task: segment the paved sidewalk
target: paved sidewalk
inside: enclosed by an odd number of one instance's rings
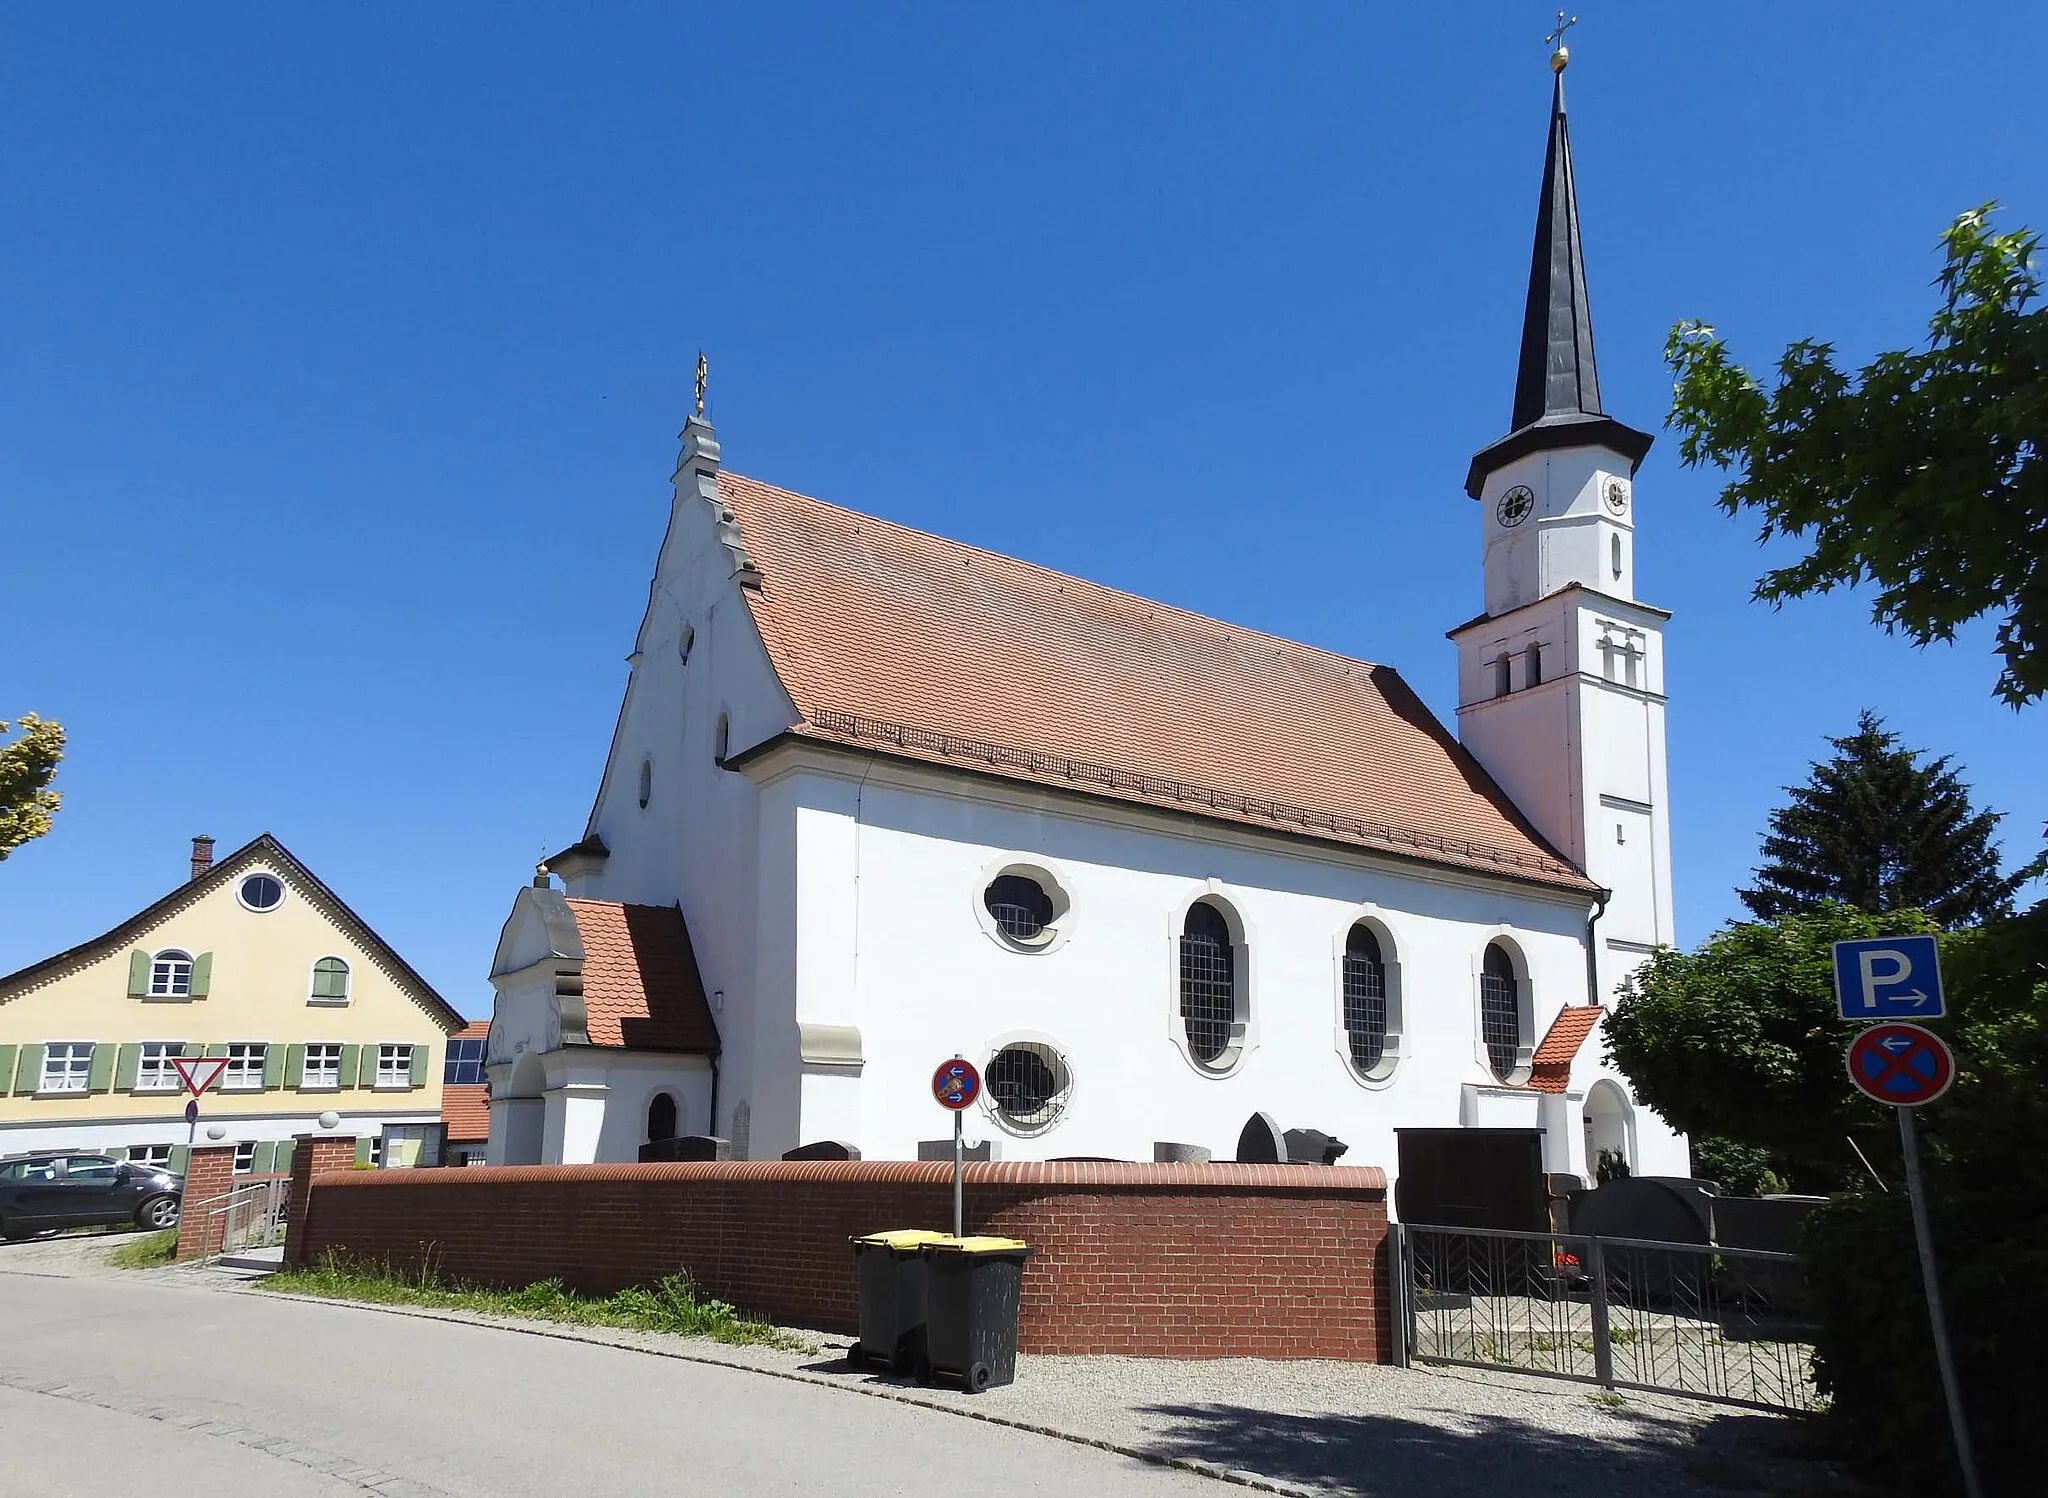
[[[1188,1467],[1278,1491],[1362,1495],[1479,1495],[1692,1498],[1726,1493],[1851,1494],[1858,1489],[1813,1457],[1806,1422],[1695,1401],[1630,1392],[1615,1398],[1580,1384],[1476,1370],[1403,1370],[1339,1362],[1189,1361],[1086,1357],[1022,1357],[1016,1384],[977,1396],[847,1368],[844,1338],[808,1332],[821,1351],[806,1355],[645,1333],[400,1308],[365,1308],[365,1313],[457,1321],[731,1367],[955,1413]],[[27,1248],[46,1250],[20,1268],[40,1273],[120,1274],[92,1264],[95,1249],[49,1244],[0,1249],[0,1274]],[[253,1276],[214,1270],[170,1269],[142,1272],[139,1278],[264,1295]]]

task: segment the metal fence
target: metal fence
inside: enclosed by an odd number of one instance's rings
[[[1394,1228],[1396,1358],[1502,1368],[1783,1409],[1810,1410],[1819,1402],[1811,1377],[1812,1328],[1800,1262],[1793,1254],[1631,1239],[1400,1224]]]
[[[289,1177],[276,1177],[237,1184],[217,1206],[225,1218],[221,1252],[227,1254],[258,1247],[277,1245],[283,1243],[291,1182]]]

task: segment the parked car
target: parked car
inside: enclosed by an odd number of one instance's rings
[[[12,1241],[46,1231],[83,1226],[132,1223],[151,1230],[171,1227],[178,1222],[184,1180],[166,1169],[97,1154],[49,1151],[0,1158],[0,1236]]]

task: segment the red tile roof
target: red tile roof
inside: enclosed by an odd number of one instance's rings
[[[461,1029],[450,1035],[449,1039],[480,1039],[488,1037],[491,1021],[486,1018],[467,1021]]]
[[[598,1046],[711,1053],[719,1049],[718,1033],[705,995],[686,925],[676,907],[640,905],[567,897],[585,953],[582,971],[583,996],[589,1042]]]
[[[452,1144],[486,1140],[489,1134],[488,1086],[481,1084],[453,1084],[444,1086],[442,1116],[447,1128],[447,1138]]]
[[[1589,892],[1593,886],[1539,835],[1393,670],[1245,629],[724,473],[718,487],[764,577],[745,594],[778,675],[801,715],[797,735],[1128,801]]]
[[[1568,1089],[1571,1067],[1586,1038],[1598,1024],[1605,1010],[1599,1005],[1576,1005],[1562,1008],[1533,1054],[1529,1086],[1536,1090],[1560,1094]]]

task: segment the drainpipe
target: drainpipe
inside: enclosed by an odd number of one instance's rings
[[[1600,991],[1595,940],[1595,928],[1612,897],[1613,890],[1602,888],[1596,891],[1596,905],[1588,920],[1586,937],[1588,1001],[1592,1005],[1599,1005],[1604,1001]]]
[[[714,1051],[709,1058],[711,1072],[709,1118],[706,1134],[716,1136],[716,1113],[718,1098],[720,1074],[720,1055]]]

